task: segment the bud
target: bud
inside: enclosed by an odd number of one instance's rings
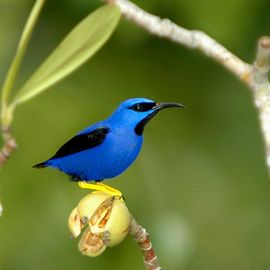
[[[78,212],[78,207],[75,207],[72,211],[69,217],[68,221],[68,225],[71,233],[74,238],[76,238],[80,235],[83,224]]]
[[[70,214],[68,222],[69,228],[73,236],[77,238],[80,234],[83,227],[87,226],[87,227],[79,242],[79,249],[82,254],[93,257],[98,256],[105,250],[107,246],[110,247],[117,245],[125,238],[129,231],[130,221],[130,214],[124,202],[121,198],[115,197],[103,192],[97,191],[88,195],[81,200],[76,208]]]

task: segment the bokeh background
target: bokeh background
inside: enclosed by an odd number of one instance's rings
[[[138,159],[129,170],[116,179],[106,182],[123,191],[128,207],[136,218],[150,233],[161,264],[167,270],[181,269],[200,270],[218,269],[259,270],[270,269],[270,185],[264,160],[264,149],[251,94],[248,89],[221,66],[199,53],[153,36],[123,18],[112,38],[94,58],[69,77],[38,97],[20,106],[16,112],[13,130],[20,146],[1,172],[1,197],[5,207],[4,214],[0,221],[0,270],[111,269],[144,269],[141,255],[133,240],[129,237],[119,246],[108,250],[99,258],[86,258],[77,251],[77,241],[71,238],[67,228],[67,218],[71,210],[87,192],[80,189],[63,174],[53,170],[33,170],[32,165],[49,157],[68,139],[84,127],[109,115],[121,101],[131,97],[147,97],[159,101],[174,101],[186,104],[186,110],[167,110],[159,114],[146,128],[144,147]],[[136,1],[138,5],[155,14],[170,18],[179,24],[190,29],[199,29],[206,32],[245,60],[251,62],[254,58],[257,37],[270,34],[270,0],[232,0],[222,1],[156,0]],[[48,0],[40,19],[24,62],[17,86],[19,87],[75,24],[100,5],[98,0]],[[15,49],[22,28],[33,2],[29,0],[0,0],[0,77],[2,81]]]

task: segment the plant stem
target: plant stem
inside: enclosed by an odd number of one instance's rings
[[[5,163],[11,154],[17,147],[16,142],[12,135],[11,130],[11,124],[13,117],[13,113],[16,105],[12,104],[11,106],[8,105],[8,101],[9,95],[13,87],[20,67],[32,34],[41,10],[46,0],[37,0],[31,11],[26,23],[22,34],[14,57],[6,76],[3,86],[2,90],[1,103],[1,123],[0,127],[3,138],[4,144],[0,152],[0,168]]]
[[[0,168],[4,165],[12,153],[17,147],[16,141],[12,134],[11,129],[11,123],[13,118],[13,114],[16,104],[9,106],[8,101],[10,93],[13,87],[19,70],[27,48],[35,26],[40,13],[43,6],[46,0],[36,0],[36,1],[31,11],[24,28],[14,57],[8,71],[3,84],[1,98],[1,105],[0,126],[0,130],[2,134],[3,140],[3,145],[0,151]],[[1,202],[0,203],[0,216],[2,215],[3,209]]]
[[[159,265],[157,256],[154,251],[149,235],[146,230],[146,229],[137,223],[133,216],[131,217],[130,234],[134,239],[137,243],[143,254],[144,262],[145,266],[147,270],[159,270],[163,269]]]
[[[1,110],[2,108],[1,117],[2,124],[5,128],[9,126],[13,116],[7,116],[8,110],[8,101],[9,95],[13,87],[20,67],[28,45],[34,28],[35,26],[41,10],[46,0],[37,0],[34,5],[26,23],[18,45],[15,55],[11,64],[4,82],[2,90],[1,103]]]
[[[0,151],[0,169],[8,159],[12,153],[17,147],[16,141],[12,135],[11,130],[10,128],[2,127],[2,130],[1,130],[4,142],[2,149]]]

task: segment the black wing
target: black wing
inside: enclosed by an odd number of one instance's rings
[[[107,134],[109,133],[110,129],[107,127],[100,127],[88,133],[82,134],[77,135],[64,144],[56,153],[51,159],[61,158],[62,157],[77,153],[78,152],[93,148],[103,143]]]
[[[77,135],[64,144],[56,153],[53,157],[50,158],[50,160],[59,158],[63,157],[83,151],[89,149],[93,148],[101,144],[102,144],[110,130],[108,127],[100,127],[90,132],[83,134],[81,134]],[[47,161],[40,163],[33,166],[33,167],[38,168],[42,168],[47,166]]]

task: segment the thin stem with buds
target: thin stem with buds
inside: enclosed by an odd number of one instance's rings
[[[145,266],[147,270],[160,270],[162,269],[159,264],[158,261],[157,255],[156,255],[151,242],[149,235],[146,230],[145,228],[138,224],[134,218],[133,216],[131,219],[130,231],[130,235],[134,238],[143,254],[144,262]]]

